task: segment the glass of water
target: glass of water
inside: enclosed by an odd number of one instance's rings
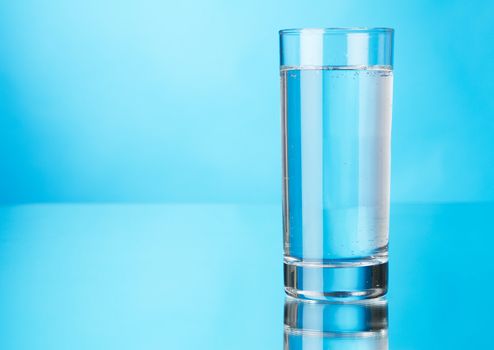
[[[391,117],[392,113],[393,59],[393,30],[388,28],[329,28],[325,29],[292,29],[280,31],[280,63],[282,106],[284,274],[286,292],[292,296],[311,299],[356,299],[377,297],[387,293]]]

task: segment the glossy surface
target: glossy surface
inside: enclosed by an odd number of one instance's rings
[[[378,298],[349,303],[329,302],[313,302],[287,297],[285,304],[284,321],[284,338],[285,350],[305,350],[320,349],[343,350],[388,350],[389,341],[388,332],[388,307],[386,299]]]
[[[282,349],[284,341],[281,208],[276,206],[211,205],[32,205],[0,208],[0,346],[1,350],[20,349]],[[494,204],[452,204],[420,205],[391,205],[390,290],[388,297],[389,350],[489,348],[493,341],[491,333],[494,302],[490,295],[494,273],[492,258]]]

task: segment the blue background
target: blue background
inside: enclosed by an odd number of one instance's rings
[[[280,199],[280,133],[277,30],[288,27],[360,26],[387,26],[396,28],[392,200],[396,202],[461,201],[494,200],[494,127],[493,70],[489,68],[494,56],[492,16],[494,3],[487,1],[272,1],[157,1],[92,0],[84,1],[1,1],[0,11],[0,203],[40,202],[94,202],[98,201],[249,202],[278,203]]]
[[[396,28],[393,140],[389,315],[389,343],[392,350],[486,348],[493,343],[489,332],[494,300],[483,295],[491,289],[494,268],[491,257],[494,204],[480,203],[494,200],[494,71],[490,68],[494,55],[493,2],[441,1],[225,1],[91,0],[83,1],[27,0],[0,2],[0,264],[0,349],[282,349],[283,317],[279,83],[277,30],[292,27],[361,26],[387,26]],[[127,202],[170,202],[163,204],[131,204]],[[126,202],[102,205],[94,202]]]

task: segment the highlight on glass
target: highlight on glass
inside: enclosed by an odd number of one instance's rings
[[[328,28],[324,29],[290,29],[280,31],[280,60],[283,157],[283,212],[285,289],[288,294],[299,298],[348,300],[377,297],[386,294],[388,281],[388,247],[390,168],[390,154],[393,78],[393,30],[388,28]]]

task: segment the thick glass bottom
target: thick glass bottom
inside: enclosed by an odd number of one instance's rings
[[[304,299],[325,300],[356,300],[379,297],[387,294],[388,268],[387,257],[372,257],[363,259],[347,260],[324,260],[316,261],[312,260],[308,261],[289,257],[285,257],[284,266],[284,270],[285,290],[288,295],[295,297]]]

